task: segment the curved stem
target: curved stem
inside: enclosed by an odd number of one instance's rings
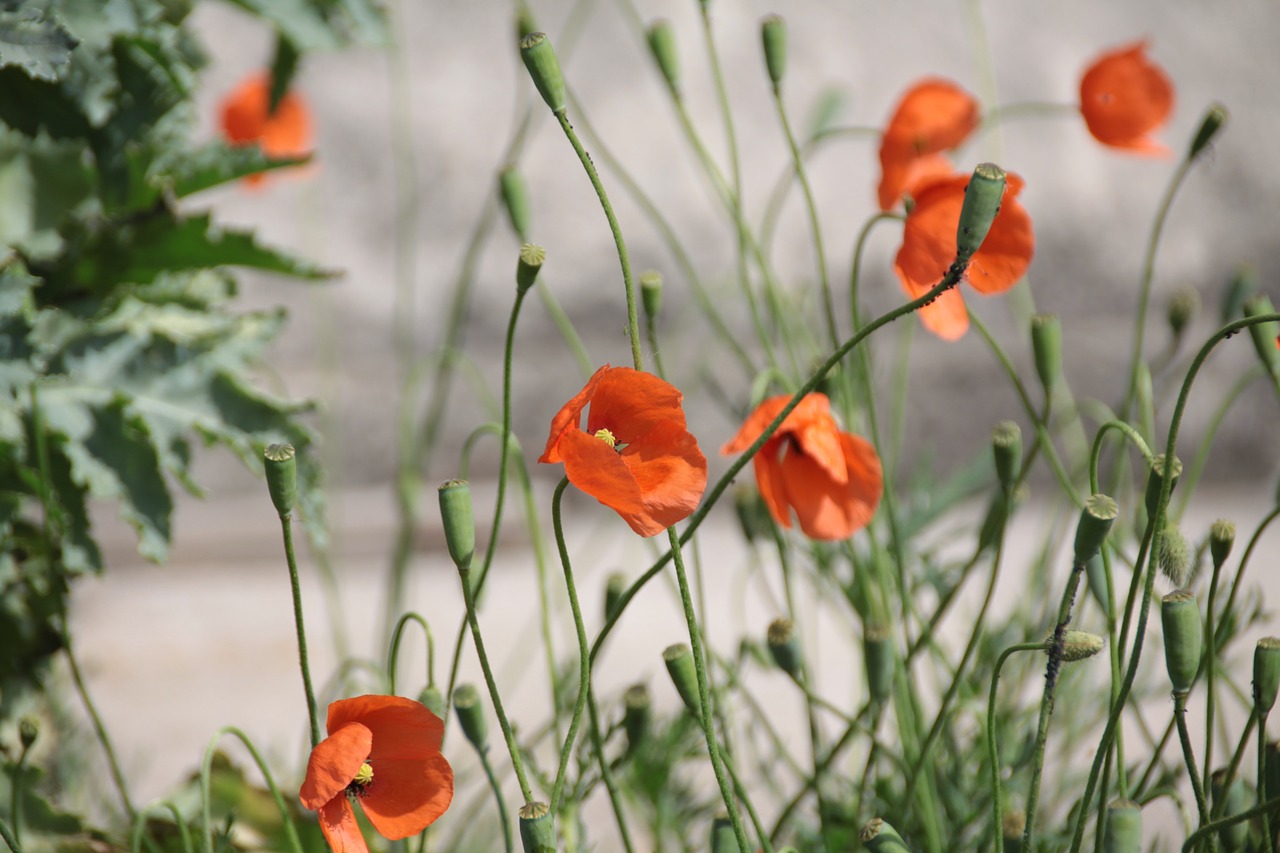
[[[321,739],[316,700],[311,678],[299,577],[294,549],[291,525],[291,514],[280,515],[280,521],[287,565],[289,572],[300,668],[308,711],[309,731],[312,748],[318,745]]]
[[[427,686],[434,684],[434,643],[430,628],[425,618],[415,612],[409,612],[402,615],[397,622],[393,631],[388,656],[387,667],[388,693],[396,696],[396,673],[400,646],[405,626],[411,621],[416,622],[424,631],[426,646],[426,664]]]
[[[488,755],[488,748],[476,748],[486,778],[495,798],[502,830],[505,853],[513,853],[514,843],[509,811],[500,785],[494,773],[493,767]]]
[[[564,539],[561,509],[562,496],[569,483],[567,476],[557,485],[552,500],[552,514],[554,533],[564,573],[567,592],[577,636],[580,654],[578,695],[568,731],[562,747],[558,769],[553,787],[550,806],[551,814],[557,814],[560,803],[569,761],[585,707],[588,701],[590,688],[590,654],[586,633],[566,544]]]
[[[1209,812],[1204,790],[1196,763],[1186,719],[1186,703],[1187,693],[1176,691],[1173,695],[1174,703],[1174,716],[1186,768],[1191,781],[1199,818],[1200,827],[1209,824]]]
[[[237,738],[247,750],[261,773],[281,817],[286,840],[292,853],[303,853],[303,849],[287,805],[266,763],[247,735],[237,727],[227,726],[218,730],[206,747],[199,775],[204,837],[204,853],[214,853],[213,832],[211,814],[211,781],[212,763],[218,741],[225,735],[231,735]]]
[[[72,647],[70,633],[64,621],[63,630],[63,645],[74,684],[89,717],[96,736],[104,752],[113,781],[127,816],[132,821],[137,815],[130,798],[126,781],[113,745],[96,706],[89,693]]]
[[[995,709],[998,683],[1003,665],[1012,654],[1023,651],[1044,651],[1044,642],[1032,643],[1028,642],[1006,648],[999,656],[994,665],[988,700],[986,733],[988,757],[991,775],[990,779],[993,798],[993,822],[994,832],[999,835],[1003,822],[999,755],[995,719]]]
[[[160,803],[153,804],[139,811],[133,822],[130,840],[130,853],[141,853],[143,836],[146,826],[147,817],[151,810],[159,806],[167,808],[174,821],[183,853],[194,853],[194,848],[188,827],[185,819],[175,804],[167,800]]]

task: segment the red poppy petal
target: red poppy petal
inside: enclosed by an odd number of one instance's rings
[[[839,439],[839,431],[833,418],[829,416],[825,419],[808,424],[804,429],[797,431],[796,439],[800,449],[805,455],[821,467],[833,481],[842,484],[846,481],[846,475],[842,450]]]
[[[1174,98],[1173,86],[1165,72],[1145,56],[1146,44],[1141,41],[1118,48],[1099,57],[1086,71],[1081,80],[1081,111],[1089,132],[1103,144],[1142,153],[1166,153],[1168,149],[1148,138],[1148,134],[1165,123],[1172,110]]]
[[[749,415],[737,435],[723,446],[720,452],[725,455],[744,451],[763,433],[791,399],[792,395],[785,394],[766,399]],[[830,419],[829,399],[821,392],[812,392],[800,401],[774,433],[773,438],[800,432],[815,420]]]
[[[392,759],[374,762],[374,777],[361,800],[364,811],[377,831],[390,840],[399,840],[419,833],[441,816],[451,804],[454,791],[453,771],[447,760],[437,752],[422,760],[405,761]]]
[[[318,809],[342,793],[355,777],[360,768],[369,756],[374,734],[369,728],[357,722],[348,722],[335,729],[331,725],[329,737],[319,743],[311,752],[304,781],[300,789],[300,799],[303,805],[310,809]]]
[[[333,853],[368,853],[367,844],[361,832],[351,805],[346,796],[339,796],[324,805],[319,811],[319,824],[323,834]]]
[[[945,79],[931,78],[919,82],[904,94],[886,128],[879,153],[882,171],[882,176],[878,189],[878,198],[882,210],[889,210],[896,206],[902,195],[920,175],[913,173],[914,160],[957,147],[976,128],[979,117],[978,102],[960,87]]]
[[[965,278],[974,289],[983,294],[992,294],[1005,291],[1017,283],[1026,273],[1034,254],[1034,237],[1031,218],[1024,208],[1006,195],[1000,211],[980,249],[973,256]]]
[[[790,529],[792,525],[790,506],[782,477],[780,463],[777,457],[781,442],[772,440],[764,445],[761,450],[752,460],[760,494],[775,521],[785,529]]]
[[[606,364],[597,370],[589,379],[582,389],[562,407],[552,419],[549,437],[542,456],[537,461],[541,463],[558,463],[564,460],[558,443],[565,434],[571,432],[580,432],[581,413],[590,401],[601,378],[611,367]]]
[[[372,731],[372,746],[367,755],[371,758],[423,759],[439,751],[443,734],[443,722],[421,703],[404,697],[379,695],[365,695],[335,702],[330,705],[327,724],[330,729],[356,721]]]
[[[789,452],[781,467],[782,477],[789,500],[806,535],[814,539],[835,540],[847,538],[867,524],[873,515],[882,491],[882,475],[879,460],[868,443],[858,437],[843,432],[840,437],[846,460],[846,481],[843,485],[830,479],[816,462],[800,453]]]
[[[562,454],[566,476],[574,486],[616,511],[625,518],[643,514],[644,510],[640,489],[620,455],[601,440],[580,431],[572,431],[564,434],[559,445]]]
[[[947,341],[955,341],[963,337],[969,327],[968,310],[958,288],[952,288],[939,296],[931,303],[920,308],[918,312],[922,325],[930,332]]]
[[[665,422],[647,433],[643,440],[632,443],[620,455],[641,493],[644,517],[626,518],[635,531],[645,536],[653,535],[688,517],[697,507],[705,490],[707,478],[707,463],[694,437],[678,424]]]
[[[259,74],[247,79],[228,94],[221,103],[221,128],[224,136],[233,144],[247,144],[258,140],[261,136],[265,125],[268,101],[268,83],[265,75]]]
[[[307,154],[311,147],[311,121],[309,111],[300,97],[295,92],[286,92],[277,105],[276,111],[267,118],[261,137],[261,146],[264,152],[273,157],[283,157],[300,156]]]
[[[675,423],[682,430],[685,426],[685,416],[681,407],[682,393],[672,385],[650,373],[622,367],[611,369],[601,377],[590,402],[586,432],[593,434],[602,428],[609,429],[620,443],[631,443],[661,424]]]

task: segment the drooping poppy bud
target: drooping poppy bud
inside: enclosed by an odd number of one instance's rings
[[[520,249],[516,277],[518,293],[524,293],[533,285],[546,259],[545,249],[539,245],[525,242]]]
[[[784,19],[776,15],[770,15],[763,19],[761,27],[762,40],[768,74],[775,89],[779,87],[785,74],[787,57],[787,27]]]
[[[802,667],[803,653],[795,634],[792,620],[780,617],[769,624],[766,634],[767,647],[774,662],[781,670],[794,679],[799,679]]]
[[[772,531],[772,522],[767,508],[759,491],[754,487],[744,484],[735,487],[733,492],[734,510],[744,537],[750,543],[757,539],[768,538]]]
[[[658,19],[648,28],[647,39],[650,50],[672,94],[678,99],[680,95],[680,71],[678,54],[673,27],[666,19]]]
[[[1253,695],[1255,706],[1255,712],[1262,716],[1268,713],[1274,705],[1280,685],[1280,637],[1264,637],[1257,642],[1253,660]]]
[[[1020,810],[1013,810],[1004,813],[1002,817],[1001,833],[1003,842],[1002,853],[1019,853],[1023,849],[1022,840],[1025,831],[1026,813]]]
[[[557,853],[558,848],[553,817],[547,804],[542,802],[530,802],[521,807],[518,813],[519,821],[519,830],[524,853]]]
[[[974,254],[982,245],[1000,208],[1006,183],[1006,172],[994,163],[981,163],[975,168],[966,188],[957,230],[957,262],[967,264]]]
[[[628,586],[627,578],[622,572],[613,572],[607,577],[605,588],[604,611],[606,620],[613,618],[620,605],[622,597]]]
[[[689,646],[682,642],[668,647],[663,653],[664,662],[674,685],[685,706],[696,719],[702,719],[702,709],[694,661]]]
[[[28,750],[33,746],[37,739],[39,734],[39,718],[29,714],[21,717],[19,721],[18,729],[19,733],[19,740],[23,750]]]
[[[1119,512],[1118,506],[1114,500],[1107,495],[1095,494],[1086,499],[1077,527],[1074,543],[1074,559],[1076,564],[1083,564],[1099,552],[1104,541]]]
[[[662,302],[663,280],[662,274],[655,270],[646,270],[640,274],[639,279],[642,305],[646,316],[650,321],[656,320],[660,313]]]
[[[1229,786],[1225,786],[1227,771],[1224,767],[1213,772],[1210,776],[1210,794],[1214,809],[1214,813],[1223,818],[1230,818],[1249,808],[1249,797],[1244,782],[1236,777]],[[1219,829],[1218,836],[1226,853],[1238,853],[1247,849],[1249,833],[1249,821],[1241,821]]]
[[[870,623],[865,626],[863,637],[864,660],[868,685],[868,692],[872,700],[880,705],[887,702],[890,694],[894,672],[894,650],[889,627],[882,624]]]
[[[290,443],[277,443],[268,446],[264,451],[264,466],[270,498],[280,517],[289,517],[296,498],[297,466],[295,449]]]
[[[1236,527],[1233,522],[1223,519],[1218,519],[1210,527],[1209,548],[1214,569],[1221,569],[1232,549],[1236,534]]]
[[[1248,327],[1250,335],[1260,359],[1269,372],[1275,375],[1280,369],[1280,350],[1276,344],[1279,323],[1274,320],[1253,324]],[[1242,308],[1244,316],[1251,317],[1274,314],[1276,310],[1267,294],[1257,294],[1244,301]]]
[[[423,705],[435,715],[442,718],[444,713],[445,706],[445,702],[443,694],[435,685],[428,685],[420,692],[418,702]]]
[[[1148,516],[1154,516],[1156,511],[1165,475],[1166,463],[1166,457],[1163,452],[1152,457],[1149,474],[1146,485],[1145,498],[1145,504]],[[1175,488],[1183,468],[1181,460],[1175,456],[1169,468],[1169,475],[1172,480],[1170,488],[1170,495]]]
[[[712,853],[739,853],[740,850],[732,824],[727,815],[721,814],[714,817],[710,829],[710,843],[709,848]]]
[[[876,817],[867,822],[860,831],[859,836],[860,840],[865,847],[873,853],[909,853],[909,849],[900,835],[895,828],[881,818]]]
[[[461,727],[468,741],[480,752],[487,750],[487,722],[480,700],[480,696],[476,686],[464,683],[455,689],[453,698],[454,708]]]
[[[1105,644],[1104,640],[1101,636],[1084,631],[1074,630],[1067,630],[1064,634],[1062,652],[1062,661],[1067,662],[1075,662],[1087,659],[1101,652]],[[1045,650],[1048,654],[1053,642],[1053,637],[1045,640]]]
[[[1089,591],[1094,597],[1105,615],[1110,613],[1110,591],[1107,580],[1105,567],[1101,553],[1096,553],[1085,564],[1085,571]]]
[[[518,238],[523,242],[529,232],[531,221],[531,209],[527,184],[517,166],[509,165],[499,172],[499,185],[500,195],[512,228]]]
[[[1197,603],[1193,594],[1186,590],[1175,590],[1162,598],[1161,617],[1165,647],[1166,665],[1174,693],[1184,695],[1190,691],[1199,667],[1203,648],[1203,627]]]
[[[1234,321],[1243,316],[1243,305],[1257,290],[1255,269],[1250,265],[1242,264],[1238,268],[1224,291],[1220,309],[1220,320],[1224,324]]]
[[[534,32],[522,37],[519,43],[522,59],[531,78],[542,97],[553,113],[560,114],[566,110],[566,91],[562,74],[555,51],[547,35],[541,32]]]
[[[622,723],[628,742],[628,752],[634,752],[648,735],[652,716],[651,696],[647,687],[642,683],[631,686],[624,694],[624,707]]]
[[[1181,588],[1187,586],[1191,575],[1191,550],[1179,527],[1171,522],[1165,525],[1160,538],[1157,556],[1157,565],[1162,574],[1176,587]]]
[[[444,533],[448,550],[453,561],[460,570],[469,570],[475,549],[475,533],[472,503],[468,481],[455,479],[444,482],[437,488]]]
[[[1190,146],[1188,153],[1188,160],[1194,159],[1205,149],[1229,119],[1229,113],[1223,105],[1215,103],[1208,109]]]
[[[1181,289],[1175,293],[1169,303],[1167,311],[1167,320],[1174,338],[1178,340],[1198,312],[1200,307],[1200,295],[1194,288],[1187,287]]]
[[[1138,803],[1128,800],[1114,800],[1108,805],[1103,840],[1103,853],[1140,853],[1142,846],[1142,822],[1141,807]]]
[[[1022,438],[1020,428],[1015,421],[1001,421],[994,429],[992,435],[992,445],[996,471],[1002,490],[1007,493],[1012,489],[1016,481],[1021,461]]]
[[[1046,396],[1050,395],[1061,374],[1061,322],[1055,314],[1038,314],[1031,318],[1031,335],[1035,368]]]

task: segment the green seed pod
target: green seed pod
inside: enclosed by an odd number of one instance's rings
[[[965,265],[985,240],[992,223],[999,212],[1006,183],[1006,172],[997,165],[990,163],[981,163],[976,167],[966,188],[957,230],[957,248],[956,261]]]
[[[1251,324],[1248,328],[1256,350],[1264,366],[1274,375],[1280,368],[1280,349],[1276,345],[1279,324],[1275,321]],[[1257,294],[1244,301],[1242,308],[1245,317],[1254,317],[1277,313],[1269,297],[1265,294]]]
[[[1014,421],[1001,421],[994,429],[992,435],[992,445],[996,471],[1002,489],[1006,492],[1012,489],[1017,478],[1021,461],[1022,440],[1020,427]]]
[[[20,743],[24,751],[30,749],[37,739],[39,734],[39,719],[32,715],[25,715],[20,718],[18,727]]]
[[[1210,794],[1215,813],[1224,818],[1230,818],[1248,809],[1250,805],[1248,792],[1243,781],[1237,777],[1223,790],[1227,774],[1226,768],[1222,768],[1214,771],[1210,776]],[[1246,850],[1249,836],[1249,821],[1242,821],[1219,829],[1218,836],[1226,853],[1239,853]]]
[[[1193,685],[1199,666],[1203,649],[1203,627],[1200,612],[1194,595],[1188,590],[1175,590],[1162,598],[1161,617],[1165,647],[1166,666],[1174,693],[1187,694]]]
[[[872,623],[865,626],[863,638],[864,660],[868,685],[868,692],[872,700],[880,704],[887,702],[891,691],[895,665],[893,644],[889,626],[881,624]]]
[[[1175,587],[1180,588],[1187,586],[1191,576],[1192,560],[1191,550],[1179,527],[1171,522],[1166,524],[1160,537],[1157,561],[1159,570]]]
[[[1179,338],[1198,312],[1200,307],[1200,295],[1194,288],[1187,287],[1176,292],[1169,302],[1167,310],[1167,320],[1174,338]]]
[[[652,716],[651,698],[647,686],[641,683],[632,686],[624,692],[624,709],[622,722],[628,741],[628,752],[634,752],[649,734]]]
[[[1146,485],[1145,502],[1147,513],[1149,518],[1155,515],[1163,482],[1166,463],[1164,452],[1152,457],[1149,474]],[[1170,472],[1172,479],[1170,494],[1176,489],[1177,482],[1183,469],[1183,465],[1179,458],[1175,456],[1172,461]]]
[[[518,811],[520,836],[524,853],[557,853],[558,847],[553,817],[547,804],[540,802],[530,802],[521,807]]]
[[[670,90],[675,97],[680,98],[680,68],[674,30],[670,22],[664,19],[658,19],[651,24],[647,33],[647,40],[652,55]]]
[[[1003,843],[1003,853],[1019,853],[1023,849],[1022,840],[1025,831],[1026,817],[1025,812],[1018,810],[1014,810],[1003,813],[1001,831]]]
[[[874,853],[909,853],[909,849],[896,829],[879,817],[870,819],[861,829],[859,835],[860,840],[865,847]]]
[[[522,174],[515,165],[511,165],[504,168],[499,174],[499,185],[500,195],[511,226],[515,234],[523,241],[528,233],[531,220],[531,209],[527,185]]]
[[[1046,396],[1051,394],[1061,375],[1061,322],[1055,314],[1038,314],[1031,318],[1031,335],[1035,368]]]
[[[1233,546],[1236,534],[1236,527],[1234,523],[1220,518],[1212,524],[1210,529],[1209,548],[1214,568],[1220,569],[1229,555]]]
[[[1098,552],[1085,563],[1085,570],[1088,588],[1104,614],[1110,614],[1110,592],[1107,582],[1105,567],[1102,556]]]
[[[442,692],[434,685],[428,685],[419,694],[418,701],[439,718],[444,716],[445,702]]]
[[[1255,706],[1255,712],[1262,716],[1269,712],[1274,705],[1280,686],[1280,637],[1264,637],[1257,642],[1253,660],[1253,695]]]
[[[646,316],[650,320],[656,320],[660,314],[662,302],[663,279],[662,274],[655,270],[646,270],[640,274],[639,278],[642,306]]]
[[[710,829],[710,841],[709,848],[712,853],[741,853],[731,821],[727,816],[722,814],[714,817]]]
[[[1195,159],[1208,145],[1225,124],[1229,115],[1227,110],[1223,105],[1215,103],[1207,111],[1188,151],[1188,159]]]
[[[1101,652],[1105,645],[1104,639],[1099,635],[1077,630],[1068,630],[1064,633],[1063,654],[1061,659],[1065,662],[1074,662],[1087,659]],[[1053,639],[1051,636],[1045,640],[1045,651],[1047,655],[1052,647]]]
[[[762,40],[768,74],[775,89],[780,85],[785,74],[787,58],[787,29],[785,21],[778,15],[770,15],[763,19],[761,27]]]
[[[781,670],[794,679],[799,679],[802,668],[803,654],[798,640],[795,635],[793,623],[789,619],[779,618],[769,624],[766,634],[767,647],[774,662]]]
[[[539,245],[525,242],[520,249],[516,277],[518,293],[524,293],[533,285],[545,261],[546,255],[545,249]]]
[[[1111,497],[1101,494],[1093,494],[1086,501],[1079,520],[1074,541],[1074,560],[1077,565],[1086,563],[1091,558],[1100,552],[1101,547],[1119,512],[1118,505]]]
[[[455,689],[453,701],[455,711],[462,730],[468,741],[479,751],[484,752],[487,748],[487,723],[484,711],[480,703],[480,694],[473,684],[462,684]]]
[[[472,501],[468,482],[463,480],[449,480],[438,486],[438,496],[446,543],[452,560],[460,570],[469,570],[475,549],[475,534]]]
[[[555,51],[547,35],[541,32],[533,32],[521,38],[519,43],[522,59],[536,87],[544,100],[553,113],[560,114],[566,110],[566,93],[564,81]]]
[[[280,517],[284,518],[289,516],[296,499],[297,483],[297,465],[295,448],[289,443],[275,443],[266,447],[263,454],[264,460],[264,467],[270,498]]]
[[[1225,324],[1243,317],[1243,304],[1257,291],[1255,270],[1251,265],[1241,264],[1224,291],[1221,306],[1220,321]]]
[[[629,585],[626,576],[620,572],[613,572],[606,578],[604,609],[606,619],[612,619],[620,606],[622,597]]]
[[[688,645],[680,643],[668,647],[663,653],[664,662],[674,685],[683,702],[695,719],[702,719],[702,710],[695,666],[691,651]]]
[[[1103,853],[1139,853],[1142,849],[1142,822],[1141,807],[1138,803],[1128,800],[1115,800],[1108,805],[1103,840]]]

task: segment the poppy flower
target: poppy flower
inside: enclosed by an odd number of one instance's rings
[[[351,804],[358,800],[375,829],[391,841],[406,838],[422,831],[445,812],[453,797],[453,770],[440,751],[444,722],[419,702],[396,696],[368,695],[336,701],[328,707],[327,737],[312,750],[300,795],[303,806],[318,811],[320,827],[334,853],[369,853]]]
[[[268,112],[270,93],[270,76],[266,73],[258,73],[246,79],[222,100],[220,111],[220,122],[223,135],[230,144],[237,146],[258,144],[265,155],[275,158],[299,157],[307,155],[311,149],[311,121],[309,111],[301,97],[295,92],[286,92],[272,114]],[[260,184],[265,175],[255,174],[247,177],[246,181],[252,185]]]
[[[830,408],[828,397],[815,391],[802,399],[753,458],[758,487],[773,519],[784,528],[791,528],[793,511],[803,532],[812,539],[833,540],[845,539],[867,524],[874,514],[884,489],[881,461],[870,443],[858,436],[839,430]],[[735,437],[721,448],[721,454],[739,453],[751,446],[792,398],[788,394],[766,399],[749,416]]]
[[[923,181],[912,188],[914,204],[906,219],[902,244],[896,256],[894,268],[911,299],[918,298],[939,283],[955,257],[957,249],[956,233],[969,174]],[[1025,182],[1016,174],[1008,173],[1001,206],[984,241],[970,261],[964,278],[981,294],[992,294],[1006,291],[1020,280],[1029,266],[1034,252],[1034,238],[1030,216],[1016,199]],[[951,288],[918,311],[924,326],[945,340],[956,340],[966,332],[969,324],[965,305],[957,288]]]
[[[654,375],[629,368],[605,366],[596,371],[581,391],[565,404],[554,417],[541,463],[564,463],[566,476],[576,487],[617,512],[641,536],[652,536],[689,516],[697,506],[706,487],[707,465],[694,437],[687,431],[680,390]],[[581,413],[589,406],[586,431],[580,428]]]
[[[905,191],[924,176],[951,172],[951,165],[940,153],[959,146],[977,126],[979,119],[979,104],[973,96],[952,82],[938,78],[929,78],[919,82],[905,93],[883,133],[879,154],[882,172],[878,190],[880,210],[888,211],[896,207]]]
[[[1146,57],[1146,42],[1138,41],[1102,55],[1087,69],[1081,80],[1080,108],[1089,132],[1103,144],[1141,154],[1164,155],[1169,153],[1169,149],[1151,139],[1148,135],[1167,121],[1173,107],[1174,95],[1173,86],[1165,72]]]

